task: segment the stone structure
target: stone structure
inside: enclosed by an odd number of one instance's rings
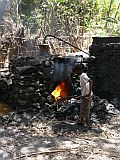
[[[94,37],[93,40],[93,42],[90,48],[90,55],[96,57],[96,60],[92,66],[89,67],[93,67],[94,66],[93,78],[94,84],[94,90],[95,94],[103,98],[112,99],[110,98],[116,97],[120,98],[120,37],[101,37],[103,38]]]

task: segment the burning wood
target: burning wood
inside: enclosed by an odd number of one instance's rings
[[[59,84],[51,94],[53,95],[56,101],[62,98],[63,97],[64,98],[68,97],[68,93],[66,84],[67,83],[63,82]]]

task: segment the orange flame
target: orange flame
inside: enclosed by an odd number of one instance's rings
[[[61,99],[63,96],[64,98],[68,96],[67,88],[65,82],[63,82],[59,84],[51,94],[55,97],[56,101],[57,99]]]

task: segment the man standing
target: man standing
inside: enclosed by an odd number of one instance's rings
[[[74,69],[75,72],[78,76],[79,74],[80,79],[81,95],[82,96],[78,96],[78,100],[80,98],[82,98],[82,103],[80,109],[80,122],[81,124],[85,124],[86,122],[87,127],[91,128],[89,127],[91,127],[90,120],[90,108],[92,96],[93,95],[92,90],[92,81],[88,76],[83,70],[83,65],[79,64],[77,64]]]

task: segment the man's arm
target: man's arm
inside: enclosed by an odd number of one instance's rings
[[[91,95],[93,85],[93,81],[90,79],[88,80],[89,84],[89,93],[86,95],[84,96],[87,98],[89,98]]]

